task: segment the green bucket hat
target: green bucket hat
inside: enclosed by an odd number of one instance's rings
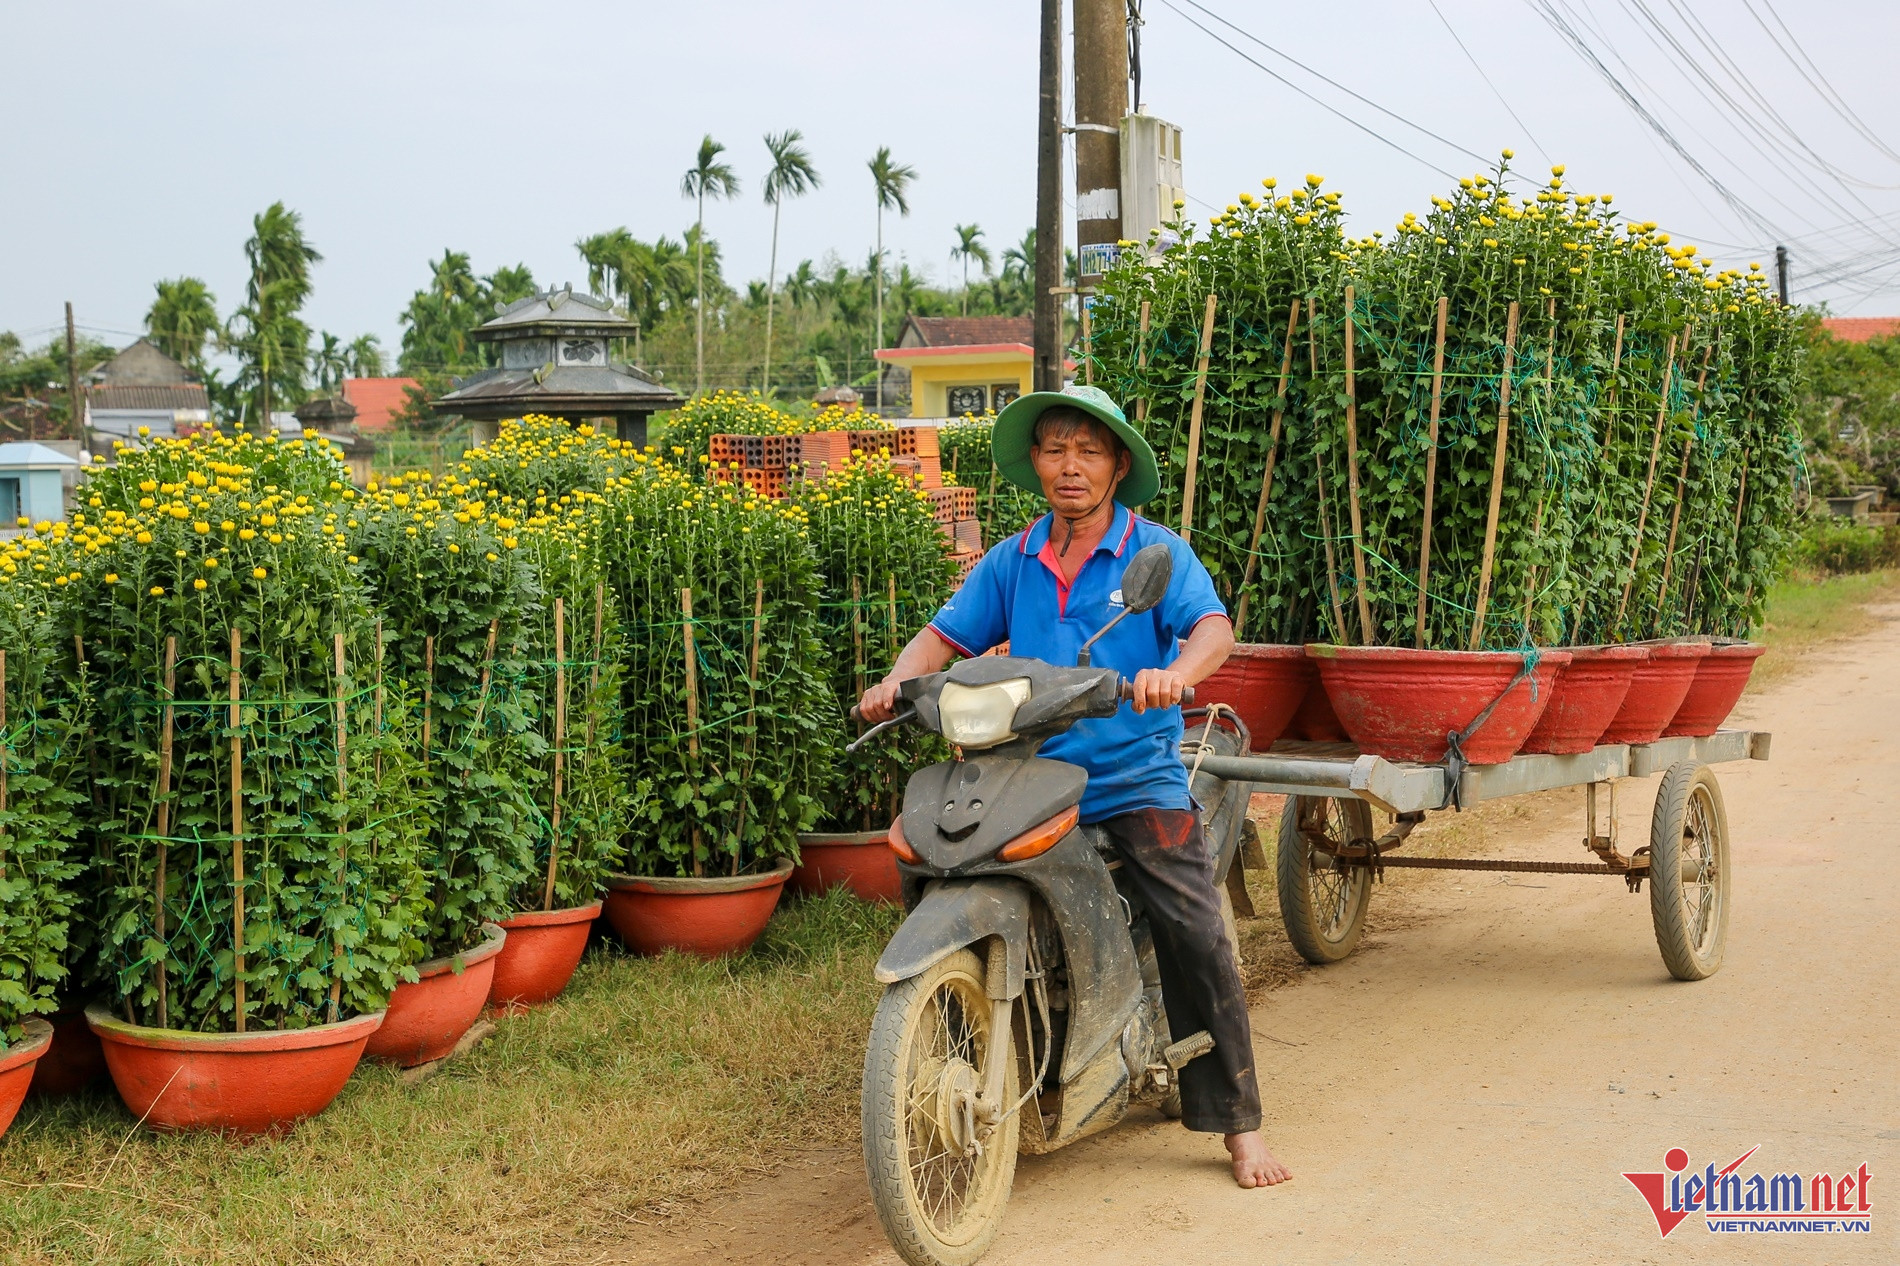
[[[1131,469],[1115,490],[1115,500],[1130,508],[1138,507],[1160,493],[1160,480],[1155,455],[1149,443],[1127,420],[1119,406],[1101,389],[1087,385],[1072,385],[1059,392],[1037,392],[1024,395],[1007,405],[997,418],[992,431],[993,460],[1002,476],[1019,487],[1041,495],[1042,485],[1035,472],[1031,456],[1035,424],[1046,410],[1059,406],[1075,407],[1100,421],[1122,440],[1132,454]]]

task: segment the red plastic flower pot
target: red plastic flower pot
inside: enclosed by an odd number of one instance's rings
[[[446,1057],[481,1014],[491,992],[496,962],[508,936],[499,925],[483,924],[484,941],[463,953],[429,960],[417,965],[418,981],[400,983],[391,995],[385,1022],[372,1038],[365,1051],[368,1056],[410,1067]]]
[[[1196,706],[1219,702],[1234,708],[1247,728],[1253,750],[1264,751],[1285,734],[1311,687],[1316,674],[1301,645],[1238,644],[1223,665],[1196,687]]]
[[[1497,704],[1482,727],[1463,744],[1464,757],[1472,764],[1498,764],[1514,756],[1550,701],[1557,678],[1570,659],[1568,651],[1542,650],[1529,677],[1514,683],[1526,659],[1517,652],[1455,652],[1401,648],[1312,645],[1307,650],[1318,664],[1321,683],[1347,733],[1363,752],[1398,761],[1433,763],[1446,758],[1448,732],[1465,730],[1495,699]]]
[[[841,884],[862,900],[898,904],[902,899],[901,882],[886,830],[855,833],[800,833],[797,837],[801,857],[788,882],[796,891],[817,896]]]
[[[53,1044],[54,1027],[42,1019],[30,1018],[23,1021],[24,1037],[20,1042],[0,1048],[0,1137],[9,1128],[34,1078],[36,1066]]]
[[[1617,645],[1613,646],[1570,648],[1571,660],[1557,680],[1549,703],[1520,750],[1526,754],[1580,754],[1591,750],[1612,721],[1628,693],[1635,669],[1648,658],[1649,647]]]
[[[107,1072],[105,1058],[100,1041],[88,1025],[83,1004],[61,1009],[49,1018],[53,1032],[52,1045],[40,1058],[34,1069],[29,1093],[40,1096],[57,1097],[74,1094],[88,1087]]]
[[[669,878],[616,875],[607,878],[606,917],[623,941],[638,954],[659,955],[672,948],[707,959],[746,951],[763,931],[794,868],[787,858],[765,875]]]
[[[1727,718],[1742,694],[1759,658],[1766,650],[1766,646],[1751,644],[1716,645],[1698,664],[1694,678],[1682,703],[1663,733],[1665,737],[1682,736],[1706,737],[1713,734]]]
[[[498,924],[508,934],[501,950],[495,958],[488,1001],[491,1006],[522,1008],[540,1005],[562,994],[582,959],[593,922],[599,917],[604,903],[597,901],[586,906],[518,914]]]
[[[1655,741],[1677,713],[1711,645],[1707,642],[1688,641],[1647,644],[1651,655],[1634,672],[1630,689],[1619,711],[1598,741],[1603,744],[1647,744]]]
[[[1287,730],[1287,737],[1303,741],[1340,743],[1349,741],[1347,733],[1334,710],[1326,689],[1320,682],[1317,664],[1309,656],[1307,660],[1308,685],[1304,696],[1297,708]],[[1264,750],[1261,744],[1255,743],[1256,750]]]
[[[148,1125],[160,1130],[205,1130],[242,1134],[278,1132],[323,1110],[333,1101],[359,1063],[367,1042],[383,1022],[383,1011],[306,1029],[247,1033],[206,1033],[136,1026],[114,1017],[103,1003],[93,1003],[85,1016],[102,1043],[109,1072],[127,1108]]]

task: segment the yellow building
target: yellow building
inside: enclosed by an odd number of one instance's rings
[[[884,367],[884,396],[887,401],[909,395],[911,417],[955,417],[997,409],[1033,389],[1033,319],[1027,316],[931,317],[908,316],[896,346],[874,352]]]

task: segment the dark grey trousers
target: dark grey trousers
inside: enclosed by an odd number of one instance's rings
[[[1204,1028],[1215,1040],[1214,1051],[1188,1063],[1179,1073],[1183,1125],[1198,1132],[1239,1133],[1260,1128],[1261,1108],[1244,990],[1222,920],[1220,898],[1214,882],[1213,859],[1198,814],[1190,810],[1144,809],[1105,820],[1099,825],[1113,841],[1149,914],[1171,1037],[1178,1040]]]

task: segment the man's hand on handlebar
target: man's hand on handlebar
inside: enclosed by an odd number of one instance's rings
[[[1129,687],[1129,693],[1135,712],[1141,713],[1151,708],[1167,708],[1182,704],[1184,693],[1191,683],[1181,673],[1168,669],[1149,668],[1137,673]]]
[[[888,679],[867,689],[858,703],[857,712],[860,719],[867,723],[875,724],[890,720],[894,716],[899,688],[898,680]]]

